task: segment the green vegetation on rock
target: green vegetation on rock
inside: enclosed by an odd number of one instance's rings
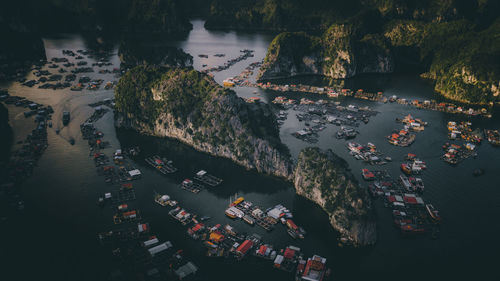
[[[337,1],[311,0],[307,1],[301,0],[208,0],[209,4],[209,8],[205,15],[207,19],[206,24],[207,28],[257,29],[274,30],[324,30],[333,23],[344,17],[355,13],[360,4],[355,1]]]
[[[281,143],[276,119],[269,106],[261,103],[249,104],[237,96],[232,90],[221,87],[208,75],[191,69],[181,68],[171,68],[156,66],[137,66],[126,73],[120,80],[115,90],[116,108],[115,116],[117,126],[131,128],[143,133],[158,136],[175,138],[191,145],[197,149],[218,156],[229,158],[242,165],[262,172],[287,178],[291,177],[291,163],[288,148]]]
[[[446,97],[463,102],[479,103],[498,102],[500,91],[500,19],[484,30],[476,30],[474,25],[470,22],[465,20],[441,23],[429,23],[398,21],[387,24],[384,35],[392,44],[395,48],[403,46],[416,48],[419,52],[421,63],[426,64],[428,71],[422,76],[435,80],[435,89]]]
[[[375,243],[376,237],[376,229],[371,202],[366,189],[362,188],[349,170],[348,165],[345,160],[339,157],[330,150],[324,152],[317,148],[308,147],[300,152],[295,173],[294,182],[297,193],[313,201],[318,204],[328,213],[332,226],[342,234],[342,236],[356,245],[365,245]]]
[[[458,0],[444,1],[431,0],[419,1],[373,0],[365,1],[366,7],[360,10],[358,14],[333,24],[320,36],[302,33],[283,33],[277,36],[270,45],[260,75],[261,79],[279,78],[297,75],[310,74],[324,75],[333,78],[348,78],[361,73],[388,73],[398,69],[399,64],[402,69],[408,66],[421,73],[423,77],[431,79],[435,82],[435,90],[448,98],[462,102],[482,104],[500,101],[500,19],[497,14],[491,14],[490,9],[500,9],[500,1],[467,1]]]
[[[364,34],[359,31],[366,29],[361,25],[347,24],[334,24],[320,36],[309,35],[303,32],[287,32],[279,34],[270,45],[259,76],[260,79],[267,79],[307,74],[323,75],[334,78],[348,78],[360,73],[383,73],[392,72],[393,65],[391,52],[385,38],[377,34]]]

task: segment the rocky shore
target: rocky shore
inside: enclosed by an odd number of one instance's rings
[[[366,190],[361,187],[355,179],[353,174],[349,171],[347,162],[333,153],[331,150],[324,152],[317,148],[310,147],[305,149],[300,152],[297,165],[294,176],[294,184],[297,194],[303,196],[321,206],[329,216],[330,222],[333,228],[340,232],[342,242],[356,246],[364,246],[376,243],[376,222],[375,222],[370,198]]]
[[[447,98],[465,103],[486,104],[492,102],[497,104],[500,100],[500,47],[500,32],[500,20],[498,19],[487,28],[479,31],[469,22],[464,20],[442,23],[426,23],[410,21],[392,21],[385,26],[383,34],[395,51],[412,49],[416,56],[416,63],[423,66],[422,77],[433,81],[435,90]]]
[[[116,101],[115,123],[116,127],[132,129],[144,134],[161,137],[170,137],[185,143],[200,151],[216,156],[232,159],[237,164],[259,172],[291,180],[293,175],[293,166],[287,147],[282,144],[279,138],[279,132],[275,118],[268,105],[259,103],[248,104],[231,90],[222,88],[210,77],[194,70],[186,69],[145,66],[139,66],[129,71],[121,79],[117,86],[115,95]]]
[[[301,32],[292,33],[288,32],[278,35],[273,41],[270,46],[259,75],[259,79],[263,80],[277,78],[281,78],[302,75],[321,75],[337,79],[350,78],[358,74],[367,73],[391,73],[395,67],[391,51],[381,36],[371,34],[360,37],[353,26],[348,24],[333,24],[320,38]]]
[[[380,19],[380,28],[370,28],[368,19],[360,23],[355,17],[340,24],[334,24],[319,37],[302,32],[284,32],[275,37],[270,45],[258,78],[264,80],[302,75],[319,75],[337,79],[343,79],[366,73],[390,73],[395,71],[414,72],[419,73],[424,78],[432,80],[436,92],[451,100],[467,103],[479,104],[500,103],[500,66],[498,62],[500,57],[499,41],[500,19],[493,21],[486,27],[480,27],[469,20],[463,19],[446,22],[430,22],[411,20],[400,20]]]
[[[116,88],[115,127],[131,129],[143,134],[176,139],[198,150],[215,156],[228,158],[240,165],[258,172],[283,178],[293,183],[298,194],[307,198],[321,206],[329,216],[331,225],[341,233],[341,242],[357,246],[366,246],[376,242],[376,227],[373,217],[369,198],[350,173],[346,162],[331,152],[322,152],[316,148],[307,148],[300,153],[297,166],[293,164],[287,147],[281,142],[275,117],[268,105],[261,103],[246,103],[231,90],[223,88],[207,75],[191,69],[161,67],[157,66],[138,66],[127,72],[121,79]]]

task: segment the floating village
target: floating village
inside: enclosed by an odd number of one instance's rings
[[[98,107],[92,116],[81,125],[82,137],[87,140],[90,148],[90,157],[94,160],[97,170],[97,174],[103,177],[105,182],[113,187],[114,191],[105,193],[96,201],[100,208],[109,207],[116,211],[112,218],[111,228],[98,234],[98,239],[103,246],[108,247],[114,256],[145,274],[147,278],[152,278],[164,276],[181,280],[195,274],[198,270],[197,266],[168,240],[161,240],[152,230],[153,228],[141,214],[140,210],[130,208],[130,203],[136,199],[134,182],[142,178],[142,173],[129,158],[139,155],[141,149],[137,147],[116,150],[110,158],[104,152],[109,144],[103,140],[104,135],[92,124],[106,113]],[[313,278],[311,280],[325,280],[330,274],[330,269],[326,265],[326,259],[320,256],[305,257],[300,248],[293,245],[280,249],[266,243],[264,238],[256,234],[244,235],[228,224],[209,224],[210,216],[200,216],[182,207],[182,203],[175,200],[166,194],[155,193],[151,200],[164,210],[170,217],[186,228],[186,235],[200,242],[200,246],[205,248],[207,257],[232,259],[238,261],[250,256],[262,259],[278,270],[294,273],[297,278]],[[281,225],[293,239],[304,239],[306,231],[295,223],[291,211],[282,205],[278,205],[264,209],[241,197],[231,200],[224,212],[227,217],[261,227],[268,232]],[[195,194],[206,188],[216,188],[223,183],[223,180],[201,169],[193,175],[192,179],[186,179],[178,186]],[[173,162],[158,156],[145,157],[145,162],[158,172],[165,176],[177,172]]]
[[[118,68],[109,68],[112,64],[109,60],[110,53],[99,53],[88,50],[62,50],[64,57],[53,57],[50,61],[44,60],[39,61],[32,69],[32,73],[36,78],[29,80],[23,77],[15,79],[24,86],[29,87],[37,87],[41,89],[51,89],[55,90],[69,88],[73,91],[79,91],[86,90],[95,91],[101,88],[108,90],[113,89],[117,81],[108,81],[106,82],[102,79],[92,79],[87,76],[82,76],[77,79],[77,74],[82,74],[98,72],[100,74],[114,74],[117,79],[122,74],[122,70]],[[84,56],[91,59],[98,61],[89,66]],[[71,61],[67,58],[70,58],[77,63],[69,62]],[[46,65],[48,69],[43,69]]]
[[[109,228],[97,234],[97,240],[120,262],[143,273],[145,279],[164,278],[183,280],[188,279],[199,271],[198,266],[166,237],[161,237],[154,232],[155,226],[148,223],[148,218],[132,203],[136,200],[135,187],[144,175],[136,163],[138,158],[161,175],[169,176],[179,171],[174,162],[166,157],[158,155],[142,156],[140,146],[113,149],[95,123],[115,106],[112,98],[88,105],[95,111],[80,127],[82,137],[89,145],[89,158],[95,163],[96,173],[110,188],[96,199],[97,208],[111,208],[114,213],[109,219]],[[381,166],[393,161],[392,157],[379,151],[374,143],[361,144],[352,141],[360,133],[356,128],[368,122],[379,113],[367,106],[343,105],[334,98],[344,96],[384,103],[396,103],[422,109],[489,118],[491,114],[485,109],[467,109],[457,105],[429,100],[408,100],[394,96],[385,97],[382,92],[370,93],[363,90],[336,89],[332,87],[316,87],[304,85],[280,85],[250,82],[250,78],[262,63],[253,61],[240,75],[223,80],[224,87],[252,87],[279,92],[295,92],[325,94],[328,98],[315,101],[304,97],[298,100],[277,95],[272,102],[275,106],[278,124],[282,126],[292,108],[301,127],[292,136],[308,143],[318,143],[318,134],[328,126],[336,125],[339,130],[331,137],[346,141],[346,147],[352,157],[368,165]],[[199,246],[205,250],[207,257],[228,259],[238,261],[253,257],[261,260],[275,269],[293,273],[296,280],[326,280],[331,274],[326,258],[317,255],[307,256],[298,246],[277,247],[265,241],[267,237],[239,232],[233,225],[214,222],[206,214],[195,214],[169,195],[155,192],[151,197],[151,203],[164,210],[165,214],[185,228],[186,236],[199,242]],[[394,226],[403,235],[417,235],[429,233],[433,239],[439,238],[440,224],[444,221],[435,205],[425,200],[425,188],[422,176],[428,168],[425,162],[409,151],[400,165],[401,174],[393,178],[386,170],[362,168],[361,174],[372,197],[377,198],[391,212]],[[86,50],[63,50],[63,57],[55,57],[48,61],[41,61],[31,70],[36,79],[20,78],[16,81],[24,86],[55,90],[68,88],[72,91],[94,91],[99,89],[112,90],[117,82],[79,75],[89,73],[114,74],[117,79],[124,71],[118,68],[108,68],[111,64],[106,56]],[[1,189],[7,191],[13,207],[23,209],[25,204],[14,188],[31,174],[40,156],[47,147],[47,128],[52,126],[52,108],[35,103],[23,97],[13,96],[3,89],[0,93],[0,102],[24,108],[24,117],[34,119],[34,129],[19,145],[10,158],[8,183],[3,183]],[[296,223],[292,212],[285,205],[264,206],[236,195],[229,199],[227,208],[219,211],[227,217],[271,232],[282,227],[292,239],[307,239],[307,231]],[[468,158],[477,156],[476,148],[484,139],[494,146],[500,146],[500,134],[497,130],[474,128],[469,121],[448,121],[448,141],[443,146],[442,160],[454,166]],[[395,120],[398,127],[387,136],[387,141],[394,146],[409,147],[418,140],[416,136],[431,124],[407,114]],[[177,187],[195,195],[224,184],[223,179],[211,174],[206,166],[181,181]],[[201,71],[206,73],[223,71],[237,63],[253,57],[253,50],[241,50],[241,55],[219,66],[205,68]],[[70,123],[72,114],[66,110],[62,115],[63,127]],[[98,61],[90,65],[84,60],[86,56]],[[259,97],[246,99],[248,103],[259,102]],[[485,172],[480,169],[473,171],[477,177]],[[199,54],[200,59],[206,59],[209,55]],[[76,144],[72,137],[68,142]],[[215,54],[216,58],[226,54]]]
[[[7,91],[0,90],[0,101],[6,104],[26,109],[23,114],[24,118],[33,120],[34,125],[32,130],[24,139],[17,142],[14,147],[14,151],[12,152],[5,172],[6,178],[2,179],[0,188],[0,192],[7,195],[9,205],[13,208],[22,211],[25,207],[24,200],[18,191],[19,187],[33,172],[33,170],[37,165],[39,159],[48,146],[47,135],[47,128],[52,128],[52,115],[54,111],[52,107],[38,104],[23,97],[9,95]]]

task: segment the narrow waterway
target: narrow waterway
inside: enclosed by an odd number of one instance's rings
[[[143,173],[143,178],[134,183],[138,199],[129,205],[142,211],[142,216],[162,240],[169,240],[200,268],[195,280],[293,280],[292,275],[273,269],[271,263],[250,257],[238,263],[204,257],[205,249],[199,241],[194,241],[186,235],[186,229],[168,216],[167,210],[152,202],[154,192],[170,195],[185,208],[202,216],[210,216],[209,225],[231,223],[239,232],[258,233],[266,241],[280,248],[290,245],[300,246],[307,256],[318,254],[327,258],[333,280],[390,279],[437,278],[462,279],[472,276],[483,276],[494,271],[495,255],[499,249],[495,233],[500,229],[496,215],[500,213],[500,193],[496,176],[499,172],[500,150],[485,142],[477,148],[478,156],[453,167],[440,160],[443,145],[447,140],[446,122],[465,118],[434,111],[420,110],[397,104],[383,104],[346,98],[338,100],[344,105],[370,106],[379,113],[357,129],[360,133],[354,141],[364,144],[372,141],[382,153],[392,157],[393,162],[379,168],[388,170],[395,177],[399,175],[399,165],[407,153],[414,153],[427,163],[428,169],[422,176],[425,183],[424,199],[438,207],[444,219],[438,239],[432,240],[430,235],[412,238],[402,237],[393,226],[391,213],[380,201],[375,203],[378,220],[378,241],[375,246],[363,249],[341,248],[337,246],[337,235],[329,225],[326,214],[314,204],[296,195],[291,184],[245,170],[224,159],[217,159],[196,151],[176,141],[140,136],[132,132],[115,130],[111,111],[95,124],[112,146],[105,151],[109,155],[119,147],[140,146],[142,151],[136,163]],[[86,143],[81,137],[79,126],[94,110],[87,104],[114,96],[112,90],[72,92],[68,89],[55,91],[24,87],[17,83],[1,85],[12,95],[24,96],[33,101],[54,107],[54,127],[48,130],[49,145],[30,178],[22,186],[20,192],[26,204],[26,210],[5,217],[1,222],[1,251],[8,280],[107,280],[119,267],[108,251],[99,245],[95,234],[111,228],[114,210],[95,206],[98,196],[113,189],[97,174]],[[255,56],[213,75],[217,82],[238,74],[249,64],[263,59],[273,34],[208,31],[204,29],[202,21],[193,21],[194,28],[185,40],[171,43],[194,56],[194,68],[201,70],[204,64],[215,66],[240,55],[240,50],[253,49]],[[264,208],[280,203],[293,210],[295,222],[308,230],[305,240],[293,240],[280,225],[270,234],[257,226],[252,227],[241,221],[232,221],[223,214],[230,196],[236,193]],[[348,87],[384,92],[385,96],[395,95],[408,98],[434,98],[432,87],[414,75],[376,75],[346,81]],[[394,121],[409,113],[430,123],[411,147],[403,148],[390,145],[384,137],[402,126]],[[337,126],[329,125],[320,134],[316,147],[329,148],[348,161],[353,172],[364,186],[359,171],[367,166],[348,154],[345,141],[336,139]],[[179,182],[202,168],[224,179],[224,185],[194,194],[178,188]],[[87,41],[78,35],[62,35],[44,40],[48,58],[61,57],[63,49],[88,49]],[[295,157],[302,148],[311,145],[293,137],[292,133],[304,127],[291,109],[281,129],[281,138]],[[175,176],[165,177],[149,168],[142,158],[157,153],[173,160],[179,171]],[[24,109],[8,106],[16,142],[25,138],[34,125],[31,119],[25,119],[22,113]],[[243,87],[234,90],[242,97],[259,96],[266,102],[283,93]],[[498,114],[491,120],[473,119],[473,127],[499,129]],[[70,109],[72,118],[69,127],[62,127],[61,113]],[[112,81],[118,79],[112,74],[90,73],[90,77]],[[116,45],[111,58],[112,67],[119,67]],[[482,177],[473,177],[472,170],[482,167],[486,172]],[[301,78],[289,82],[322,83],[312,78]],[[311,100],[326,99],[324,95],[306,95]],[[299,99],[305,94],[285,93],[287,97]],[[71,136],[77,141],[74,147],[67,142]],[[209,55],[208,59],[199,57],[200,53]],[[220,58],[212,56],[220,53],[227,55]],[[57,135],[55,129],[62,129]]]

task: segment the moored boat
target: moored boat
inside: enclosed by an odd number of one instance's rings
[[[155,202],[162,206],[165,206],[170,205],[170,197],[168,195],[164,195],[156,194],[155,197]]]
[[[367,180],[368,181],[373,180],[375,179],[375,175],[370,171],[367,169],[362,169],[362,175],[363,179]]]
[[[429,215],[434,223],[441,223],[442,219],[440,215],[439,216],[439,211],[431,204],[426,204],[426,209]]]
[[[402,175],[400,175],[400,179],[401,183],[406,190],[409,191],[413,191],[413,189],[411,183],[410,183],[408,178],[406,176]]]
[[[403,172],[407,175],[411,175],[412,173],[412,171],[410,167],[407,163],[402,163],[400,167]]]

